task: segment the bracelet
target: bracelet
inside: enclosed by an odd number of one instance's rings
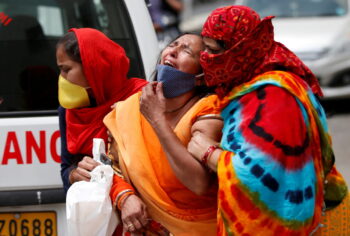
[[[207,119],[215,119],[223,121],[223,118],[218,114],[207,114],[205,115],[204,115],[197,117],[196,121]]]
[[[220,148],[216,145],[213,145],[209,146],[207,150],[201,159],[202,164],[206,166],[208,166],[208,160],[211,154],[218,148]]]
[[[116,207],[120,210],[121,210],[121,204],[126,197],[130,195],[134,194],[134,191],[130,189],[128,189],[121,191],[117,196],[115,202]]]

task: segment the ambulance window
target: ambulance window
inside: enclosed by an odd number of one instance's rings
[[[37,111],[56,111],[58,106],[57,95],[57,81],[59,72],[56,65],[55,50],[57,41],[71,28],[89,27],[99,29],[116,42],[123,46],[131,62],[129,77],[144,77],[143,66],[131,22],[123,1],[119,0],[22,0],[0,0],[0,116],[16,116],[15,114],[23,114],[28,112],[33,114]]]

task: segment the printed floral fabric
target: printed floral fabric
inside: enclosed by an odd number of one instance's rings
[[[272,15],[261,20],[258,14],[250,8],[243,6],[229,6],[214,10],[205,22],[201,35],[207,37],[223,42],[225,48],[225,52],[218,54],[209,54],[206,51],[201,54],[200,61],[205,73],[205,80],[208,86],[215,86],[217,94],[222,97],[228,93],[233,87],[248,81],[260,74],[268,71],[277,70],[287,71],[297,75],[308,83],[314,93],[319,96],[323,96],[315,76],[294,53],[289,50],[281,43],[274,41],[274,35],[272,21]]]

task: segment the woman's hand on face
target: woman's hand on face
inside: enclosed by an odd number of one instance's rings
[[[207,150],[208,150],[209,146],[216,145],[219,143],[211,139],[199,132],[195,132],[197,133],[194,133],[189,143],[188,144],[187,149],[190,154],[194,156],[197,160],[201,161],[202,158]]]
[[[162,83],[154,82],[148,84],[142,89],[142,93],[140,99],[140,110],[144,117],[153,125],[165,118],[164,114],[166,109],[165,98],[163,94]]]
[[[149,220],[147,219],[149,218],[147,213],[146,206],[140,198],[133,194],[127,197],[126,198],[121,204],[121,217],[123,224],[123,228],[132,233],[139,233],[146,229]]]
[[[89,181],[91,177],[90,174],[90,173],[96,166],[101,165],[90,157],[86,156],[78,163],[78,167],[72,171],[69,178],[71,183],[73,183],[79,181]]]

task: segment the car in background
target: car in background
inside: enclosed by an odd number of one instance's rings
[[[237,0],[235,4],[241,4],[249,6],[256,10],[262,17],[270,15],[277,16],[273,21],[275,32],[275,40],[284,44],[300,58],[314,73],[317,77],[322,87],[324,95],[324,99],[350,98],[350,10],[350,0],[287,0]]]
[[[67,235],[65,196],[60,175],[60,136],[57,113],[58,104],[57,93],[57,87],[59,71],[56,65],[56,58],[55,54],[57,41],[71,28],[91,27],[101,31],[124,48],[130,60],[130,70],[128,76],[149,79],[155,67],[159,51],[157,40],[145,1],[139,0],[0,0],[0,235],[32,235],[63,236]]]
[[[273,20],[275,31],[275,39],[285,45],[299,57],[315,74],[319,80],[324,94],[324,99],[350,98],[350,0],[184,0],[187,5],[184,11],[182,22],[180,26],[183,31],[191,31],[200,32],[204,22],[211,11],[218,7],[236,4],[237,5],[246,5],[251,7],[255,10],[263,17],[271,15],[277,16]]]

